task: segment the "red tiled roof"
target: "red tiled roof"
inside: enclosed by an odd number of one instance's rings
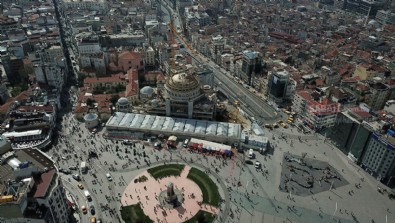
[[[20,94],[13,98],[9,98],[6,103],[1,106],[0,107],[0,113],[6,113],[8,110],[11,104],[15,102],[16,101],[21,101],[26,100],[29,96],[29,90],[27,90],[20,93]]]
[[[373,116],[369,113],[363,110],[357,106],[354,107],[350,108],[349,107],[349,111],[357,115],[362,118],[369,118]]]
[[[23,106],[17,107],[19,108],[16,110],[22,111],[20,110],[31,111],[44,111],[49,113],[53,112],[53,107],[48,105],[46,106]]]
[[[50,184],[56,172],[56,169],[53,169],[49,171],[41,174],[40,178],[35,182],[36,189],[34,194],[33,197],[36,198],[44,197],[46,194]]]
[[[125,76],[122,74],[116,74],[109,77],[88,77],[84,79],[84,84],[102,83],[117,83],[124,82],[125,80]]]
[[[358,83],[356,82],[360,81],[360,77],[359,76],[355,76],[355,77],[344,78],[343,81],[343,82],[354,83]]]
[[[317,86],[324,86],[325,85],[323,80],[322,79],[319,79],[315,80],[316,87]]]
[[[131,60],[140,59],[140,53],[136,52],[128,51],[123,51],[125,52],[121,52],[118,57],[118,59]]]
[[[157,78],[158,81],[162,81],[165,80],[165,75],[164,77],[163,73],[159,73],[161,74],[158,74],[156,78]]]
[[[133,69],[129,69],[131,70],[128,70],[127,75],[129,82],[126,86],[126,88],[125,97],[129,97],[135,95],[136,93],[137,95],[139,91],[138,78],[138,74],[137,70]]]
[[[358,90],[361,91],[368,91],[370,89],[369,86],[363,84],[359,84],[357,87]]]
[[[335,114],[339,112],[340,112],[340,106],[338,103],[334,103],[327,99],[328,98],[323,98],[320,102],[312,100],[311,99],[308,103],[309,109],[313,114],[318,115],[326,115]]]
[[[308,108],[310,112],[316,115],[324,115],[335,114],[339,112],[340,112],[340,105],[339,103],[335,103],[326,98],[322,98],[321,101],[315,101],[312,96],[311,94],[315,92],[311,93],[307,91],[303,90],[296,93],[298,94],[306,100],[308,101]]]

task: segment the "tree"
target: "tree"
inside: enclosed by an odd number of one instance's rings
[[[110,101],[113,105],[115,105],[119,99],[121,97],[119,95],[115,94],[111,96]]]
[[[93,105],[96,101],[90,98],[88,98],[86,102],[89,107],[92,107]]]
[[[97,86],[99,87],[95,87],[92,92],[94,94],[103,94],[105,90],[104,87],[103,87]]]
[[[18,86],[15,86],[11,91],[11,95],[14,97],[18,95],[22,92],[22,88]]]

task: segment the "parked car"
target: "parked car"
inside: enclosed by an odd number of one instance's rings
[[[258,161],[256,161],[255,164],[255,168],[259,169],[260,167],[261,169],[261,163]]]
[[[112,175],[111,177],[110,173],[106,173],[106,178],[107,176],[108,181],[112,181]]]
[[[249,149],[248,156],[248,158],[253,159],[255,156],[253,149]]]
[[[74,180],[79,181],[81,180],[79,175],[77,174],[73,174],[72,177]]]
[[[70,166],[69,169],[72,170],[77,170],[79,169],[75,166]]]
[[[91,215],[95,215],[95,209],[93,205],[90,206],[90,211]]]
[[[133,145],[133,141],[129,140],[124,140],[122,143],[122,144],[127,145]]]
[[[60,172],[66,174],[71,174],[71,171],[68,169],[64,169],[60,168],[59,171]]]
[[[246,160],[245,163],[249,165],[253,165],[253,161],[249,160]]]

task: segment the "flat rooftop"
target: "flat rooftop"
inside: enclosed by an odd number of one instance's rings
[[[21,162],[29,161],[29,168],[33,168],[31,170],[43,172],[44,169],[51,170],[55,169],[54,163],[46,156],[40,151],[36,149],[29,149],[17,150],[13,150],[14,154],[13,156],[9,158],[4,162],[0,166],[0,179],[0,194],[6,189],[5,180],[9,180],[13,181],[16,180],[18,174],[24,175],[24,173],[20,173],[16,174],[18,172],[22,172],[27,168],[23,169],[14,170],[14,168],[8,164],[8,160],[15,159]]]
[[[221,122],[201,120],[178,118],[159,116],[141,114],[116,112],[106,123],[106,128],[113,130],[139,130],[154,131],[163,133],[178,134],[176,133],[185,134],[191,134],[202,137],[209,136],[214,136],[236,140],[239,140],[241,135],[241,124]]]

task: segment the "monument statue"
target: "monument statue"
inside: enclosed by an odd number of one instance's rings
[[[178,200],[177,195],[176,195],[174,190],[174,186],[172,182],[169,182],[167,186],[167,195],[165,199],[165,200],[168,204],[172,204],[172,205],[176,206],[178,202],[176,201]]]

